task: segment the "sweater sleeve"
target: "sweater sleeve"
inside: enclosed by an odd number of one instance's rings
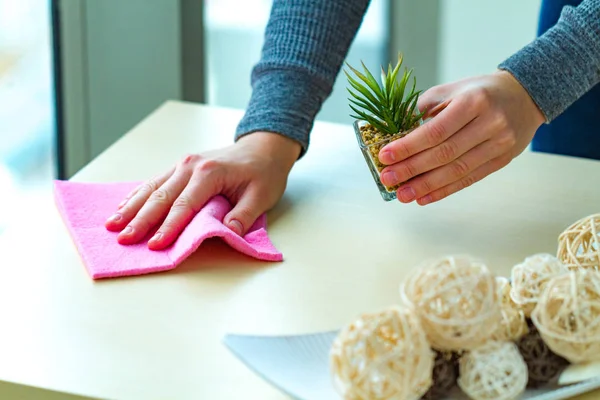
[[[301,158],[309,148],[309,139],[316,115],[320,110],[323,103],[331,93],[334,82],[365,14],[370,0],[274,0],[267,26],[260,60],[253,68],[251,76],[252,94],[245,113],[236,130],[235,139],[252,132],[267,131],[282,134],[298,141],[302,147]]]
[[[585,0],[576,7],[568,6],[563,9],[559,21],[545,33],[500,64],[499,69],[508,71],[523,85],[542,112],[549,123],[600,81],[600,0]]]

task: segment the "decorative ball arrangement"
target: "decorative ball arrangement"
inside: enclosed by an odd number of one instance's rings
[[[500,302],[500,308],[502,317],[501,322],[498,327],[491,336],[491,340],[502,341],[515,341],[528,333],[528,325],[523,310],[510,298],[511,286],[510,282],[507,278],[501,277],[496,277],[496,281]]]
[[[557,256],[569,269],[600,269],[600,214],[594,214],[575,222],[560,234]]]
[[[574,363],[582,363],[600,360],[600,272],[593,270],[577,270],[555,277],[550,281],[537,306],[532,315],[532,320],[545,343],[557,354]]]
[[[528,318],[534,309],[545,286],[550,279],[567,271],[566,266],[555,257],[549,254],[542,253],[527,257],[522,263],[515,265],[512,269],[511,276],[512,288],[510,294],[511,298],[523,311]]]
[[[343,329],[336,338],[332,346],[330,356],[330,364],[335,386],[344,399],[350,400],[375,399],[399,399],[416,400],[421,398],[432,385],[432,375],[435,354],[431,349],[417,318],[410,310],[393,307],[376,313],[365,314]]]
[[[467,353],[461,358],[458,382],[459,387],[473,400],[507,400],[517,398],[526,388],[528,377],[527,367],[516,345],[511,342],[490,341],[478,348]]]
[[[435,351],[436,355],[432,373],[433,383],[429,389],[422,398],[422,400],[441,400],[456,386],[459,373],[459,355],[456,353]]]
[[[400,285],[400,305],[372,314],[365,314],[341,330],[331,347],[330,364],[336,390],[347,400],[377,399],[382,400],[442,400],[457,390],[474,400],[518,400],[527,388],[538,388],[555,383],[562,371],[571,364],[600,361],[600,230],[600,214],[579,220],[560,235],[560,247],[556,257],[546,253],[533,254],[512,267],[510,279],[494,275],[482,261],[467,255],[452,255],[429,261],[417,267]]]
[[[400,290],[402,302],[413,310],[419,318],[428,339],[433,348],[444,351],[455,351],[472,349],[484,343],[488,338],[491,330],[495,330],[501,320],[501,315],[495,278],[484,263],[472,257],[460,255],[461,256],[450,256],[431,261],[417,268],[415,273],[402,284]]]
[[[567,360],[553,352],[544,341],[532,321],[528,319],[528,332],[517,341],[517,345],[522,356],[528,368],[528,382],[527,386],[531,388],[538,388],[550,383],[557,379],[562,372],[569,364]]]

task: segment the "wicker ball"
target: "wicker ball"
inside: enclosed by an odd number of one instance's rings
[[[459,357],[457,353],[451,352],[445,352],[435,351],[436,355],[432,374],[433,380],[433,384],[422,398],[422,400],[439,400],[444,399],[453,387],[456,386],[459,370]]]
[[[524,392],[528,379],[527,367],[516,345],[512,342],[489,341],[484,345],[461,356],[458,385],[472,400],[503,400],[514,399]]]
[[[415,400],[421,398],[432,385],[432,373],[435,354],[431,349],[417,317],[410,310],[393,307],[379,312],[364,315],[341,330],[332,345],[330,356],[330,365],[336,389],[343,398],[348,400],[373,399]]]
[[[509,280],[503,277],[496,277],[496,282],[500,299],[500,308],[502,317],[501,322],[498,327],[491,336],[491,340],[502,341],[513,341],[517,340],[528,332],[527,322],[524,313],[512,300],[510,296],[511,286]]]
[[[600,214],[595,214],[581,219],[570,226],[559,235],[557,257],[570,269],[580,268],[587,269],[600,269]]]
[[[528,257],[521,263],[514,266],[511,273],[511,282],[512,286],[510,294],[511,298],[523,311],[528,318],[538,302],[539,298],[543,291],[544,287],[550,279],[557,275],[568,272],[566,266],[555,257],[549,254],[541,253]]]
[[[553,352],[543,340],[535,326],[529,319],[528,321],[528,333],[518,340],[517,345],[522,356],[528,368],[528,382],[527,386],[531,388],[537,388],[552,382],[556,379],[569,364],[567,360]]]
[[[543,294],[531,317],[542,338],[552,351],[565,358],[572,363],[580,363],[600,360],[600,272],[593,270],[575,270],[565,274],[557,276],[549,281]]]
[[[400,289],[402,302],[412,308],[419,318],[432,348],[443,351],[458,351],[472,349],[484,343],[500,323],[501,316],[495,279],[485,264],[469,256],[449,256],[429,262],[415,269],[415,272],[404,281]]]

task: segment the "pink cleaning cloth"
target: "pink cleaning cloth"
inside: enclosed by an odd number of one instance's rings
[[[141,243],[130,245],[122,245],[117,242],[118,232],[111,232],[105,228],[105,220],[116,211],[118,205],[128,193],[137,186],[140,182],[109,183],[107,184],[83,183],[56,180],[54,187],[55,199],[60,213],[92,279],[108,278],[146,274],[174,269],[200,246],[206,238],[219,237],[235,250],[260,260],[269,261],[282,261],[283,257],[270,241],[266,229],[266,214],[262,214],[243,238],[221,223],[232,207],[224,196],[216,196],[209,201],[192,220],[172,245],[164,250],[150,250],[147,246],[150,234]]]

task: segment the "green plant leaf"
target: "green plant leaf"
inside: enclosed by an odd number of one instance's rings
[[[379,110],[378,110],[367,104],[352,99],[348,99],[350,102],[359,107],[367,110],[377,117],[381,119],[384,119],[384,117]]]
[[[354,89],[358,91],[370,101],[374,105],[379,103],[381,102],[377,99],[375,97],[367,88],[361,85],[348,74],[346,73],[350,84]]]
[[[369,76],[366,76],[348,64],[347,64],[350,69],[355,73],[357,77],[367,85],[378,99],[378,101],[382,101],[382,93],[377,83],[371,74],[367,71]],[[358,84],[359,86],[363,86],[357,83],[353,78],[354,83]]]
[[[367,78],[366,82],[369,86],[380,98],[384,99],[385,97],[382,92],[378,82],[375,79],[371,73],[367,68],[363,62],[361,60],[361,63],[364,69]]]

